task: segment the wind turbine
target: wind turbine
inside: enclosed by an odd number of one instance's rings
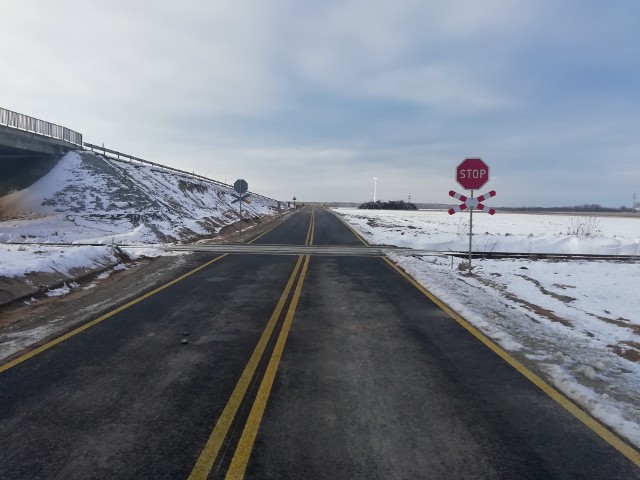
[[[377,177],[374,177],[374,189],[373,202],[376,202],[377,184]]]

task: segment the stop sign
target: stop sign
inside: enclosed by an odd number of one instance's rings
[[[461,162],[456,169],[456,180],[463,188],[473,190],[481,188],[489,179],[489,168],[481,158],[468,158]]]

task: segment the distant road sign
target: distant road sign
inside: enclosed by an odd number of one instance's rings
[[[473,190],[481,188],[489,179],[489,168],[483,160],[479,158],[468,158],[461,162],[456,169],[456,180],[463,188]]]
[[[248,190],[248,183],[243,179],[238,179],[234,184],[234,189],[237,193],[242,194],[246,193]]]

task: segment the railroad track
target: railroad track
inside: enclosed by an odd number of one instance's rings
[[[598,261],[618,261],[627,262],[640,260],[640,256],[636,255],[613,255],[591,254],[573,254],[551,253],[525,253],[503,252],[472,252],[472,258],[481,259],[518,259],[541,260],[569,260],[573,261],[577,260]],[[469,252],[448,252],[447,255],[462,258],[469,258]]]
[[[242,254],[283,255],[343,256],[385,256],[391,254],[407,256],[435,256],[465,258],[469,258],[469,253],[461,251],[444,251],[412,249],[386,245],[376,246],[329,246],[313,245],[309,246],[299,245],[266,245],[230,243],[226,244],[159,245],[136,245],[114,244],[114,248],[135,250],[140,249],[156,248],[166,251],[175,251]],[[478,252],[472,252],[472,259],[514,259],[537,260],[576,261],[602,261],[635,262],[640,261],[640,255],[567,254],[558,253]],[[107,244],[93,243],[53,243],[22,242],[7,244],[12,245],[30,245],[46,247],[111,246]]]

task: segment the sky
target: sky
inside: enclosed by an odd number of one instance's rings
[[[608,207],[631,206],[634,190],[640,200],[640,5],[636,0],[597,1],[591,0],[342,0],[94,1],[0,0],[0,106],[80,131],[88,142],[230,183],[244,177],[252,191],[280,200],[365,202],[373,198],[375,186],[377,199],[422,202],[450,202],[449,189],[465,192],[455,179],[455,167],[467,157],[481,157],[490,168],[490,181],[479,191],[497,190],[489,206],[558,206],[596,203]]]

